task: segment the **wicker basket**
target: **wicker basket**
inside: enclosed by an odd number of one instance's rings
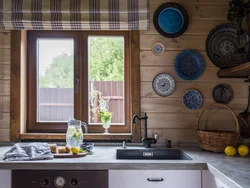
[[[200,148],[206,150],[216,152],[224,152],[225,147],[230,146],[228,145],[235,146],[237,139],[239,136],[239,126],[237,118],[233,110],[227,106],[223,104],[214,104],[209,107],[203,110],[203,111],[200,115],[197,122],[197,127],[196,132],[198,141],[200,145]],[[229,110],[232,114],[235,120],[236,127],[236,131],[232,132],[210,131],[200,130],[200,121],[204,113],[209,109],[213,107],[219,107],[223,107]]]

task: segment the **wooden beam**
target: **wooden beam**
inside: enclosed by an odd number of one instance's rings
[[[131,31],[131,55],[130,53],[131,59],[131,90],[132,110],[132,116],[136,114],[141,115],[141,101],[140,86],[141,88],[140,81],[140,55],[140,32],[138,31]],[[141,125],[140,121],[137,121],[136,124],[132,124],[132,142],[141,142]]]
[[[10,112],[10,140],[12,141],[16,141],[20,140],[20,133],[21,115],[21,111],[20,113],[21,107],[21,78],[21,31],[12,31],[11,34],[11,91]]]

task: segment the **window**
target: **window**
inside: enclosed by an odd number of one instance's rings
[[[129,32],[115,31],[117,32],[87,32],[45,31],[28,31],[28,101],[27,132],[66,132],[68,117],[82,120],[88,124],[89,132],[94,133],[103,133],[104,129],[101,124],[101,113],[112,113],[111,126],[108,132],[115,133],[130,133],[131,129],[130,70],[130,51]]]

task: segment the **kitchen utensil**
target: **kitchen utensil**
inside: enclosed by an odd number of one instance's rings
[[[203,99],[201,94],[196,90],[188,90],[184,93],[183,97],[182,101],[183,101],[184,106],[190,110],[195,110],[200,108],[203,102]]]
[[[184,50],[176,57],[174,67],[175,65],[175,70],[178,75],[183,79],[186,80],[194,80],[201,76],[204,70],[204,61],[201,55],[198,53],[194,51],[190,50]]]
[[[249,90],[248,99],[248,103],[245,111],[242,112],[237,115],[237,116],[239,123],[240,131],[240,135],[245,138],[250,138],[250,114],[249,110],[250,104],[250,85],[248,86]],[[244,81],[246,82],[250,82],[250,78],[249,80]]]
[[[180,4],[171,2],[169,2],[163,4],[156,9],[153,19],[154,25],[157,31],[162,35],[169,38],[174,38],[179,36],[183,34],[186,30],[188,26],[189,20],[188,15],[185,9]]]
[[[233,110],[227,106],[226,105],[217,103],[218,104],[213,104],[209,107],[203,110],[198,119],[196,127],[196,133],[198,141],[200,145],[200,148],[206,150],[216,152],[224,152],[224,149],[228,146],[235,146],[237,139],[239,136],[239,125],[238,120]],[[236,131],[224,132],[226,131],[214,131],[204,130],[200,130],[200,125],[201,119],[204,113],[209,109],[213,108],[216,107],[222,107],[227,109],[230,111],[234,118],[236,126]]]
[[[238,52],[241,47],[241,46],[238,33],[238,29],[237,25],[236,25],[228,23],[226,24],[222,24],[215,27],[209,34],[206,40],[206,51],[209,58],[214,65],[220,68],[226,68],[238,65],[242,63],[245,63],[244,54],[242,58],[236,57],[232,57],[230,58],[234,61],[233,62],[224,60],[220,57],[235,55],[239,53],[249,52],[250,48],[249,43],[249,36],[246,31],[243,31],[243,33],[240,37],[243,44],[243,47],[244,51],[242,52]]]
[[[169,96],[174,92],[175,88],[175,82],[173,78],[173,77],[166,73],[161,73],[157,75],[156,75],[154,79],[153,80],[152,85],[153,89],[157,95],[164,97]]]
[[[218,84],[213,90],[213,98],[215,102],[220,103],[227,104],[231,101],[233,97],[233,93],[232,89],[229,85],[223,84]]]

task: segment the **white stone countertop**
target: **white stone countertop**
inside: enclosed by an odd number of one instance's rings
[[[118,169],[122,169],[127,170],[131,169],[138,170],[146,169],[159,170],[184,170],[207,169],[216,177],[230,187],[235,188],[250,188],[250,157],[242,157],[238,156],[234,157],[229,157],[222,154],[215,153],[204,151],[196,147],[189,147],[185,146],[181,147],[174,147],[182,150],[192,158],[192,160],[116,160],[116,149],[122,149],[121,147],[113,146],[96,146],[93,151],[93,155],[89,155],[85,157],[81,158],[58,159],[38,161],[6,162],[2,160],[4,153],[10,149],[10,146],[0,146],[0,169],[11,169],[34,170],[55,170],[59,169],[68,170],[95,170]],[[142,149],[142,147],[136,147],[130,146],[126,149],[134,149],[138,148]]]

